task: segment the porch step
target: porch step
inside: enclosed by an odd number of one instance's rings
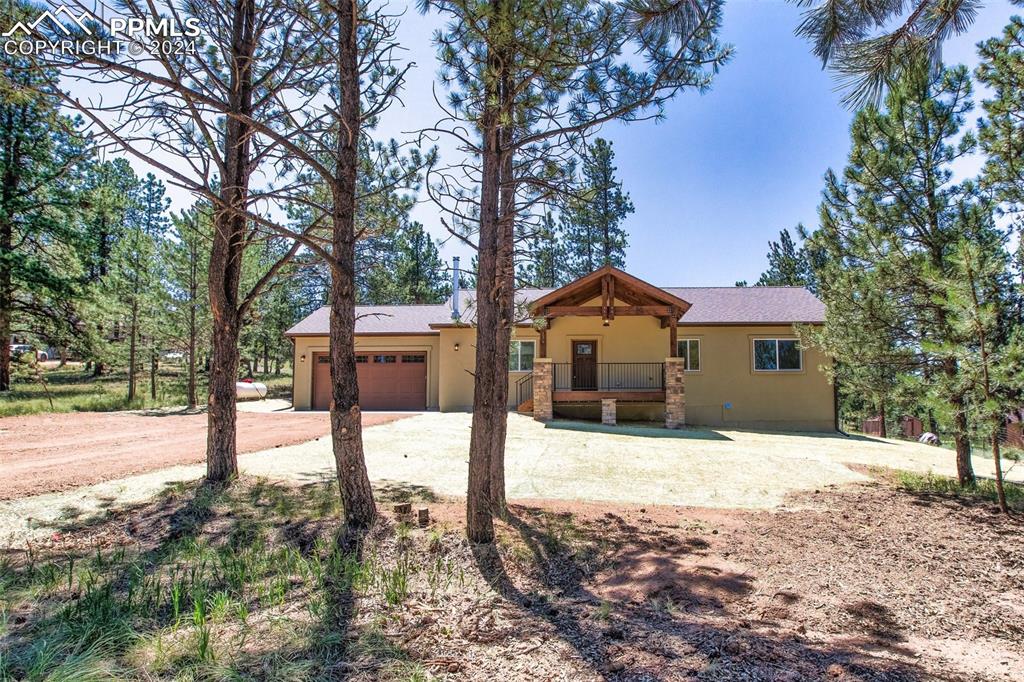
[[[533,398],[524,401],[517,406],[516,411],[522,414],[533,414]]]

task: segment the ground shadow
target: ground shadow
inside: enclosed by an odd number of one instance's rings
[[[505,565],[501,551],[492,545],[473,545],[472,550],[477,567],[494,590],[521,608],[546,621],[561,640],[570,645],[581,660],[601,679],[675,680],[680,679],[783,679],[776,676],[786,672],[786,679],[820,679],[851,675],[856,679],[919,680],[927,676],[916,666],[869,655],[863,647],[816,644],[788,634],[754,630],[742,619],[707,618],[708,609],[725,615],[728,602],[753,590],[754,577],[716,568],[701,575],[692,571],[681,574],[673,560],[693,554],[692,567],[701,568],[706,542],[666,544],[664,538],[636,527],[615,516],[612,520],[617,532],[634,537],[629,552],[617,556],[628,572],[630,554],[658,551],[663,565],[650,573],[657,576],[652,593],[609,605],[606,592],[594,592],[594,556],[565,541],[564,517],[556,522],[564,530],[552,533],[547,511],[515,504],[505,520],[531,554],[534,573],[555,596],[554,600],[521,590]],[[599,535],[601,547],[615,551],[614,534],[596,527],[586,527],[579,532]],[[877,616],[872,622],[879,627],[887,626],[885,619]],[[661,588],[671,585],[670,595]]]
[[[598,422],[592,422],[576,420],[559,420],[550,421],[545,423],[545,428],[549,429],[631,436],[649,438],[660,438],[700,440],[731,441],[729,437],[715,431],[687,427],[680,429],[666,429],[663,425],[639,423],[622,423],[615,425],[605,425]]]

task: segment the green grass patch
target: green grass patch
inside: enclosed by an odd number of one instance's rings
[[[137,398],[130,402],[127,397],[127,373],[117,371],[94,378],[76,362],[63,368],[44,369],[43,376],[47,385],[45,390],[32,374],[20,374],[15,377],[11,391],[0,394],[0,417],[57,412],[100,412],[181,406],[187,403],[187,377],[184,366],[163,364],[158,374],[157,397],[151,399],[149,374],[141,372],[137,378]],[[256,380],[268,385],[268,397],[290,397],[291,374],[276,375],[257,375]],[[206,390],[206,375],[200,375],[198,389],[199,403],[203,404]]]
[[[978,479],[975,486],[961,487],[955,478],[900,470],[895,472],[895,481],[898,487],[914,493],[973,499],[996,503],[997,499],[995,483],[992,479]],[[1024,486],[1010,482],[1003,482],[1008,506],[1019,511],[1024,509]]]
[[[421,679],[426,672],[405,650],[402,640],[386,632],[415,591],[420,599],[432,597],[462,580],[459,564],[448,555],[443,531],[424,532],[409,526],[382,526],[358,543],[336,542],[342,515],[334,480],[297,487],[244,478],[227,488],[191,483],[174,483],[152,501],[118,513],[94,525],[69,524],[64,534],[80,533],[59,550],[10,552],[0,558],[0,680],[183,679],[335,679],[341,661],[358,659],[361,668],[371,668],[375,679]],[[109,547],[110,534],[128,523],[136,524],[136,535],[119,546]],[[92,537],[106,546],[89,546]]]

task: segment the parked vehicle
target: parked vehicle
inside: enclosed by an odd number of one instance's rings
[[[46,361],[49,359],[49,355],[44,351],[37,350],[28,344],[11,344],[10,347],[11,356],[16,358],[26,353],[35,352],[37,361]]]

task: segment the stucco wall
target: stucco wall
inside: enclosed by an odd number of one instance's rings
[[[467,327],[459,328],[444,328],[440,330],[440,376],[444,378],[439,387],[439,405],[441,411],[467,411],[472,408],[473,398],[473,374],[476,356],[475,329]],[[514,407],[516,398],[516,382],[530,372],[509,372],[509,407]],[[515,328],[512,339],[535,340],[539,338],[538,334],[533,328]],[[460,349],[455,349],[457,343]]]
[[[729,426],[783,430],[808,430],[829,431],[834,428],[832,387],[819,367],[831,361],[815,350],[803,350],[801,371],[759,372],[753,370],[752,347],[754,338],[796,338],[792,326],[766,327],[744,327],[718,326],[713,327],[680,327],[678,339],[696,338],[701,340],[701,367],[698,372],[686,372],[687,422],[694,425]]]
[[[832,388],[819,368],[829,361],[814,350],[803,350],[803,369],[795,372],[754,372],[752,358],[752,341],[759,337],[795,338],[792,326],[719,326],[697,327],[679,326],[678,339],[698,338],[701,342],[701,370],[686,372],[687,424],[695,425],[792,430],[830,431],[834,428]],[[356,347],[401,350],[425,350],[428,354],[428,407],[450,412],[472,409],[475,330],[471,328],[443,328],[438,336],[392,337],[359,337]],[[598,362],[662,362],[669,353],[669,329],[662,329],[657,319],[646,317],[618,317],[606,328],[599,317],[557,318],[547,334],[547,354],[557,362],[571,362],[571,339],[598,340]],[[327,337],[301,337],[296,339],[295,408],[308,409],[311,401],[311,352],[327,351]],[[661,419],[662,405],[631,408],[620,417]],[[515,383],[525,373],[509,373],[509,406],[516,402]],[[532,328],[516,328],[513,338],[538,340],[538,333]],[[297,360],[303,352],[308,356],[305,364]]]
[[[427,391],[426,396],[428,409],[438,409],[438,377],[439,337],[435,335],[411,335],[409,336],[357,336],[355,344],[357,352],[363,350],[421,351],[427,353]],[[296,337],[294,352],[294,384],[293,405],[296,410],[311,410],[312,390],[313,353],[328,352],[328,336],[316,336],[314,337]],[[300,360],[305,355],[305,361]]]

